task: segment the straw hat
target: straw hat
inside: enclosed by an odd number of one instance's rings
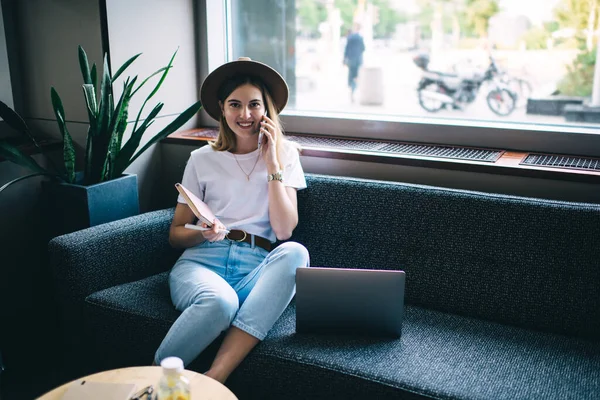
[[[289,89],[283,77],[274,69],[263,63],[251,60],[249,57],[240,57],[238,60],[226,63],[217,68],[209,74],[202,84],[200,96],[202,104],[207,113],[214,119],[218,121],[221,116],[221,109],[218,102],[218,94],[221,87],[224,82],[238,75],[246,75],[259,78],[265,85],[270,93],[278,112],[281,112],[287,103],[289,94]]]

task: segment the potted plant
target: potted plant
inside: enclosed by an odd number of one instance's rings
[[[202,107],[199,101],[184,111],[139,149],[142,137],[165,105],[160,102],[142,119],[144,109],[149,100],[156,94],[171,69],[177,50],[172,56],[167,66],[161,68],[139,83],[137,75],[124,80],[122,93],[115,103],[113,85],[125,71],[141,54],[137,54],[125,62],[115,73],[111,75],[105,54],[101,79],[98,83],[96,63],[90,68],[86,52],[79,46],[79,61],[83,79],[83,95],[87,109],[89,122],[83,170],[76,171],[76,150],[66,124],[66,116],[61,99],[55,88],[51,87],[51,100],[63,141],[63,165],[59,167],[44,168],[32,158],[4,139],[0,139],[0,155],[7,160],[30,169],[32,173],[15,179],[0,187],[0,193],[13,184],[31,177],[43,175],[51,177],[50,181],[45,183],[44,188],[50,203],[55,204],[50,213],[55,219],[52,225],[58,222],[62,225],[54,234],[65,233],[139,213],[137,185],[137,176],[125,174],[124,170],[152,145],[176,131],[199,111]],[[161,76],[137,113],[130,138],[123,144],[122,139],[128,124],[130,100],[154,76]],[[12,128],[43,152],[23,119],[13,110],[0,101],[0,117]]]

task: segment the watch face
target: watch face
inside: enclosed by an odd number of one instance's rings
[[[275,180],[279,181],[283,181],[283,176],[282,171],[278,171],[277,173],[271,174],[268,177],[268,181]]]

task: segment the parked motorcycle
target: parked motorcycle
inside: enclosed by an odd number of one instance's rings
[[[493,58],[491,56],[489,67],[482,73],[475,73],[464,76],[428,70],[429,58],[428,54],[420,54],[413,57],[413,61],[424,72],[418,86],[418,96],[421,107],[429,112],[436,112],[445,107],[450,107],[454,109],[462,109],[475,100],[482,85],[486,82],[490,84],[490,90],[486,96],[487,105],[496,115],[506,116],[514,111],[517,101],[517,95],[505,84],[496,79],[499,71]]]

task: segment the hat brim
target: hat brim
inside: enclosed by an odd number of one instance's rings
[[[289,89],[283,77],[275,70],[269,66],[263,63],[251,60],[237,60],[222,65],[210,73],[204,81],[201,90],[200,96],[203,107],[212,118],[218,121],[221,117],[222,112],[219,103],[218,94],[219,90],[224,82],[238,75],[246,75],[258,78],[263,81],[271,96],[278,113],[284,109],[287,103],[289,95]]]

